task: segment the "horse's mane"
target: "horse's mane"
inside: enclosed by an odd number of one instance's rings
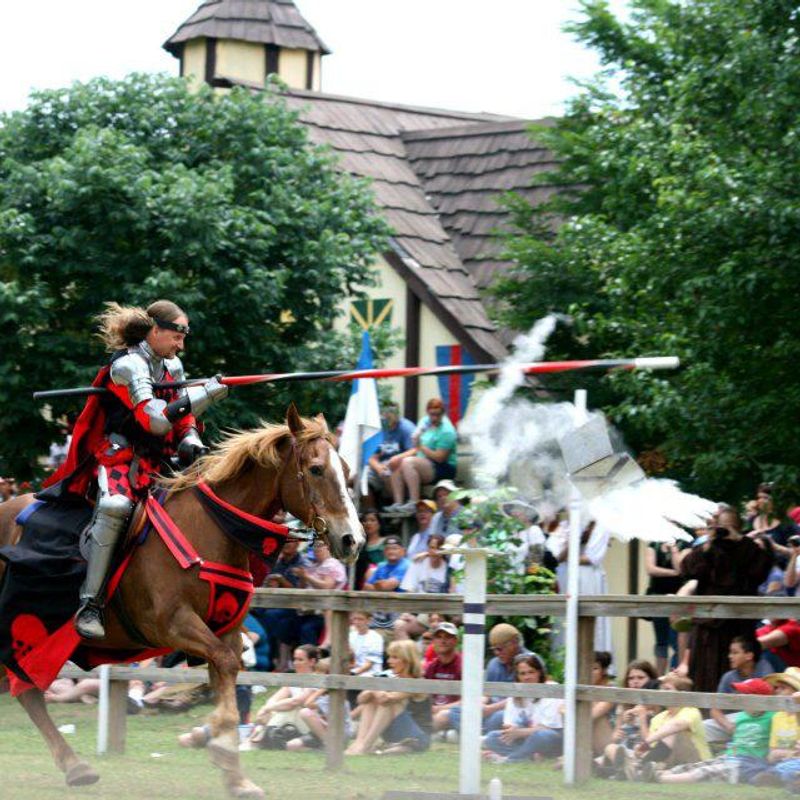
[[[279,450],[292,436],[289,426],[283,424],[264,423],[259,427],[251,430],[235,431],[225,434],[222,440],[216,444],[211,452],[197,461],[186,471],[172,478],[163,478],[160,483],[172,494],[195,486],[202,481],[216,484],[230,481],[238,477],[249,467],[254,465],[277,468],[282,462]],[[320,438],[333,442],[332,437],[322,416],[315,418],[302,418],[303,428],[294,436],[301,449],[307,443]]]

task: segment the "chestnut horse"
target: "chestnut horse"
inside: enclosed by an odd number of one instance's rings
[[[346,470],[334,448],[324,418],[302,419],[292,404],[287,413],[287,425],[271,425],[230,435],[188,472],[167,481],[169,492],[164,508],[202,558],[247,571],[249,557],[244,547],[225,535],[205,510],[192,487],[205,481],[223,501],[261,519],[282,508],[316,528],[324,528],[333,556],[352,564],[366,538],[346,488]],[[203,620],[209,601],[209,584],[198,579],[196,568],[182,570],[159,536],[151,534],[135,552],[117,590],[130,621],[153,647],[180,650],[209,662],[209,678],[217,703],[209,719],[211,737],[208,748],[212,762],[222,770],[224,783],[231,796],[239,798],[262,798],[265,793],[242,773],[239,763],[235,683],[240,664],[241,637],[238,627],[217,638]],[[79,759],[55,727],[48,713],[42,692],[33,687],[17,697],[49,745],[57,766],[64,772],[68,786],[92,784],[100,778],[87,763]],[[20,532],[14,522],[17,513],[32,501],[29,494],[0,505],[0,545],[17,543]],[[140,643],[132,641],[110,604],[106,614],[107,637],[91,646],[119,650],[142,648]],[[5,565],[0,561],[0,579]]]

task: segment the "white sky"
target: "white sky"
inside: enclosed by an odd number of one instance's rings
[[[587,78],[599,68],[596,57],[573,42],[560,26],[577,15],[578,0],[323,0],[296,0],[297,7],[334,53],[323,60],[323,91],[365,98],[468,111],[487,111],[531,118],[561,113],[563,101],[576,92],[567,77]],[[24,107],[30,89],[59,87],[101,75],[118,78],[134,71],[177,73],[179,63],[160,46],[200,4],[201,0],[140,0],[126,5],[115,0],[40,0],[34,4],[0,0],[0,112]],[[627,0],[611,0],[611,7],[621,14]]]

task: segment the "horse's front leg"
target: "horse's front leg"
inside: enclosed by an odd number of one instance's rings
[[[244,800],[260,800],[266,796],[262,789],[245,777],[240,767],[238,729],[239,718],[235,694],[236,677],[239,671],[242,643],[238,629],[225,635],[222,639],[215,636],[198,615],[193,612],[179,613],[173,622],[172,628],[181,634],[169,643],[177,649],[203,658],[208,662],[210,683],[215,696],[216,708],[209,718],[210,736],[207,746],[212,762],[223,771],[223,779],[230,796]]]
[[[80,786],[93,784],[99,780],[99,775],[85,762],[80,760],[58,730],[52,720],[47,709],[43,693],[39,690],[34,688],[22,693],[17,698],[44,738],[51,752],[57,766],[65,775],[66,783],[70,786]]]

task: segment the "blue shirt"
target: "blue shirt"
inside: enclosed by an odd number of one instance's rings
[[[413,444],[412,436],[415,430],[415,425],[409,420],[405,418],[401,418],[393,429],[386,427],[383,428],[383,440],[376,453],[379,461],[383,462],[396,455],[411,449],[414,445]]]
[[[756,664],[753,675],[749,676],[744,676],[737,670],[729,670],[722,675],[719,682],[717,692],[720,693],[736,693],[732,686],[734,682],[743,682],[749,678],[762,678],[774,672],[775,671],[769,661],[762,656]]]
[[[502,662],[495,655],[488,663],[486,668],[484,681],[489,682],[514,682],[515,674],[515,663],[507,665]],[[523,647],[521,647],[518,654],[531,655],[530,651]],[[503,697],[500,696],[491,698],[491,702],[499,702]]]
[[[368,584],[373,584],[380,580],[395,579],[401,583],[410,564],[409,559],[404,557],[393,564],[385,560],[379,564],[367,581]],[[395,591],[399,591],[399,584],[398,587]]]

